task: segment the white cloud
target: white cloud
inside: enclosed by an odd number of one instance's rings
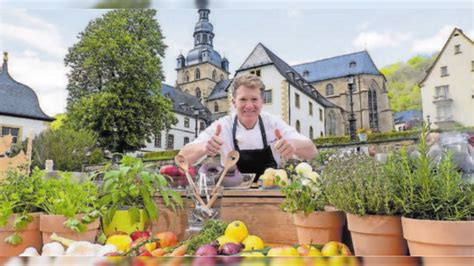
[[[297,19],[302,17],[303,15],[301,11],[302,10],[288,10],[287,15],[289,19]]]
[[[441,50],[444,44],[453,30],[456,26],[450,25],[446,25],[440,29],[435,35],[424,39],[418,39],[414,40],[411,49],[413,52],[420,53],[430,53]]]
[[[383,32],[371,31],[366,32],[361,32],[353,41],[353,45],[358,48],[370,49],[384,47],[391,47],[399,45],[399,44],[408,40],[411,38],[411,34],[407,33],[400,33],[388,31]]]
[[[2,39],[5,41],[11,40],[17,42],[23,43],[31,47],[42,51],[59,58],[63,58],[67,51],[67,47],[57,27],[50,23],[40,18],[29,15],[26,11],[15,9],[9,12],[10,22],[5,22],[6,18],[0,23],[0,27],[2,30]]]
[[[9,54],[8,69],[10,74],[16,81],[26,85],[33,89],[38,96],[41,108],[46,113],[51,116],[65,111],[67,92],[66,90],[67,80],[66,74],[67,70],[60,61],[49,61],[40,59],[37,53],[30,50],[29,51],[25,51],[20,54],[12,53]]]

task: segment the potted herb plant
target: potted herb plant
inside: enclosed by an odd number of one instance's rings
[[[403,239],[400,213],[401,207],[397,200],[398,187],[397,162],[395,157],[391,156],[386,165],[380,164],[364,154],[353,154],[331,159],[324,172],[325,188],[329,203],[347,213],[348,228],[351,233],[355,254],[364,256],[369,255],[405,255],[407,251],[406,241]]]
[[[296,226],[299,244],[322,243],[333,241],[340,242],[342,237],[342,228],[345,223],[344,213],[339,211],[325,211],[325,207],[328,203],[327,198],[322,188],[322,181],[317,173],[313,171],[310,165],[306,163],[301,163],[295,169],[291,166],[287,168],[293,181],[288,184],[282,184],[281,189],[285,199],[279,207],[283,210],[293,214],[293,220]]]
[[[365,142],[363,141],[367,141],[367,137],[371,132],[371,130],[366,128],[358,128],[356,132],[357,132],[359,140]]]
[[[402,174],[400,199],[402,206],[403,216],[402,220],[404,236],[407,240],[411,255],[428,257],[424,258],[424,265],[449,265],[466,263],[471,265],[474,246],[474,239],[472,235],[474,231],[474,223],[473,219],[474,209],[474,196],[473,185],[462,178],[450,153],[445,154],[439,163],[433,163],[428,154],[428,147],[426,141],[428,133],[426,124],[421,132],[417,156],[411,157],[404,153],[403,162],[399,167]],[[447,258],[449,261],[440,261],[446,258],[429,258],[429,256],[469,256],[463,257]]]
[[[6,178],[0,181],[0,248],[2,256],[17,256],[27,247],[33,247],[39,250],[42,245],[42,240],[39,228],[40,215],[38,205],[44,198],[43,180],[38,169],[35,169],[30,176],[25,175],[18,171],[11,170],[7,172]]]
[[[62,237],[74,240],[82,240],[94,242],[99,228],[100,206],[98,202],[98,189],[95,183],[88,180],[81,182],[73,181],[71,173],[65,172],[59,172],[57,178],[49,178],[44,181],[44,190],[45,194],[44,199],[39,205],[44,212],[40,217],[40,229],[42,233],[43,243],[47,243],[51,242],[50,237],[52,233],[56,233]]]
[[[103,172],[103,182],[100,188],[100,201],[105,207],[103,218],[103,227],[105,235],[109,235],[117,231],[130,233],[137,230],[143,230],[145,226],[145,222],[152,222],[158,220],[158,209],[156,204],[153,199],[154,193],[159,193],[166,207],[174,209],[183,206],[183,201],[179,193],[170,189],[166,178],[157,173],[145,171],[142,160],[124,155],[117,169],[113,169],[109,164]]]

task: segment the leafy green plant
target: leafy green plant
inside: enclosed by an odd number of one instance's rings
[[[401,191],[398,198],[402,206],[402,211],[404,216],[410,218],[436,220],[458,221],[463,220],[472,220],[474,212],[474,193],[472,184],[462,178],[461,174],[452,158],[452,154],[448,152],[442,159],[439,164],[432,163],[431,159],[428,155],[428,146],[426,142],[426,138],[429,133],[427,126],[425,125],[420,135],[420,139],[417,156],[413,157],[408,156],[407,151],[402,151],[400,158],[401,158],[399,166],[401,178]]]
[[[13,226],[16,232],[6,238],[4,241],[12,245],[17,245],[21,244],[23,240],[19,234],[33,219],[31,213],[40,211],[38,206],[45,200],[45,191],[43,185],[43,181],[41,173],[38,169],[35,169],[31,176],[24,175],[19,171],[10,170],[7,173],[6,179],[0,180],[0,227],[5,227],[11,215],[16,215],[13,224]]]
[[[280,204],[280,208],[285,211],[290,213],[303,212],[306,214],[316,211],[323,211],[325,206],[327,203],[327,199],[322,188],[323,186],[322,179],[316,175],[310,176],[299,173],[296,172],[294,166],[290,165],[286,170],[293,181],[288,184],[281,186],[281,192],[285,197],[284,201]]]
[[[192,236],[187,240],[183,242],[187,245],[187,254],[193,254],[201,246],[205,244],[209,244],[216,240],[220,236],[224,235],[226,228],[228,224],[226,222],[219,220],[211,219],[206,221],[202,230],[197,234]]]
[[[159,174],[150,172],[144,170],[143,162],[139,159],[127,156],[122,158],[118,169],[112,169],[111,165],[107,165],[103,173],[103,182],[100,188],[100,202],[108,208],[104,211],[104,220],[105,224],[110,224],[115,213],[118,209],[128,208],[132,223],[136,223],[140,221],[140,215],[139,208],[144,210],[146,220],[158,220],[158,210],[152,196],[157,192],[161,195],[166,206],[176,211],[176,207],[183,207],[183,201],[179,193],[170,189],[166,178]]]
[[[329,203],[339,209],[352,214],[361,215],[396,215],[401,213],[401,205],[397,202],[396,197],[399,190],[396,160],[394,156],[389,156],[387,163],[384,165],[380,164],[364,154],[353,154],[332,158],[326,167],[323,176],[325,184],[325,190]]]
[[[96,184],[89,180],[81,182],[77,182],[72,179],[71,173],[65,172],[60,172],[58,178],[49,178],[44,181],[44,185],[45,195],[44,200],[40,205],[41,209],[47,214],[52,215],[62,215],[68,218],[65,223],[65,226],[77,232],[83,232],[87,229],[86,224],[91,223],[101,216],[101,206],[98,201],[99,195],[98,189]]]

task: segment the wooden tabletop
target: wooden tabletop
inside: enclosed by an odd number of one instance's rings
[[[230,190],[224,190],[224,192],[223,196],[226,197],[255,197],[276,198],[282,198],[284,197],[280,191],[279,189],[268,189],[250,188],[252,189]],[[186,195],[186,191],[182,189],[178,190],[177,191],[182,195],[180,196],[184,196]],[[160,196],[158,192],[153,196]]]

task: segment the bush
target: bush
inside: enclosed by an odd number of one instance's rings
[[[390,156],[386,165],[382,165],[364,154],[353,154],[340,157],[332,157],[326,167],[323,174],[323,178],[325,185],[325,193],[330,204],[343,211],[360,216],[367,215],[396,215],[401,213],[401,207],[397,200],[397,194],[399,191],[397,169],[395,157]]]
[[[40,168],[44,168],[45,161],[49,159],[53,160],[55,169],[63,171],[80,171],[83,163],[91,163],[87,156],[89,152],[93,150],[97,141],[96,135],[89,131],[83,130],[78,131],[62,127],[56,130],[49,130],[45,131],[35,138],[33,142],[33,151],[32,166],[39,166]],[[99,156],[94,155],[94,159]]]
[[[178,154],[179,150],[168,150],[166,151],[152,152],[148,152],[144,154],[144,157],[145,161],[150,160],[161,160],[172,159]]]

